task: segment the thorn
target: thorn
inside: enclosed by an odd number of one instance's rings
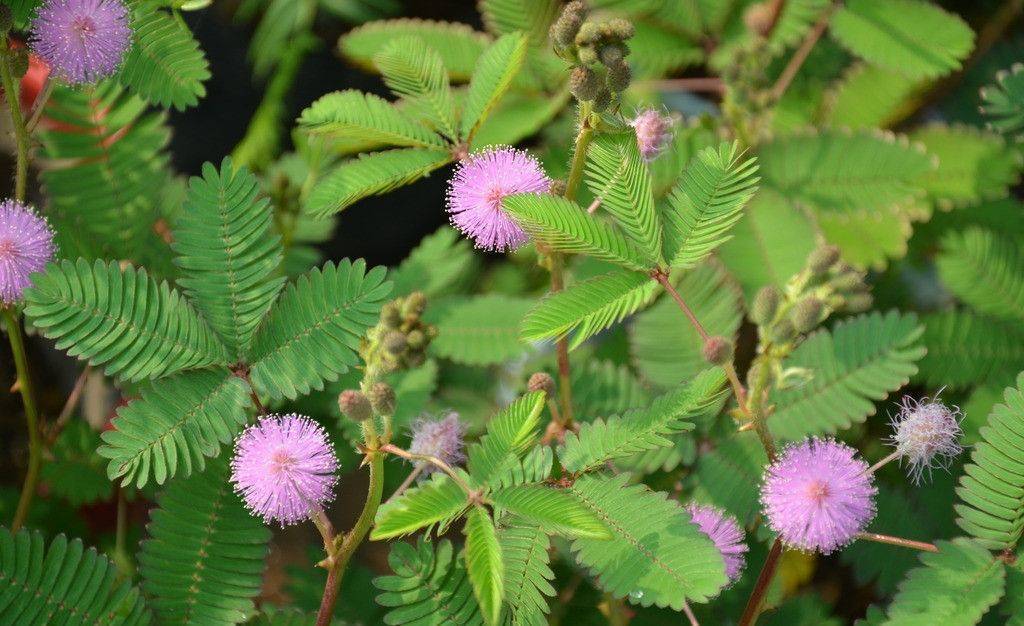
[[[11,385],[10,392],[12,393],[16,393],[20,391],[21,387],[21,383],[20,379],[16,379],[12,386]]]

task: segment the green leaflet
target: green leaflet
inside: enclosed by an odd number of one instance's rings
[[[568,491],[612,528],[614,539],[608,540],[579,538],[573,542],[572,549],[580,563],[595,573],[599,587],[618,597],[629,597],[632,602],[645,606],[655,605],[680,610],[685,600],[705,602],[726,584],[723,559],[709,538],[701,532],[678,503],[667,499],[663,493],[653,492],[643,485],[627,485],[630,476],[605,477],[586,474],[577,479]]]
[[[226,362],[228,357],[223,344],[181,296],[165,282],[159,283],[142,270],[129,266],[123,269],[115,262],[105,263],[99,260],[91,265],[80,257],[77,262],[65,261],[50,264],[42,274],[37,274],[32,287],[25,292],[25,315],[45,336],[57,340],[57,348],[96,366],[104,366],[107,374],[129,381],[155,378],[182,370],[202,367]]]
[[[456,297],[443,300],[427,311],[425,318],[437,326],[438,334],[429,347],[430,353],[460,363],[471,365],[486,365],[502,363],[523,354],[528,346],[518,338],[518,328],[531,304],[530,300],[495,294],[473,297]]]
[[[838,322],[831,332],[821,329],[809,336],[784,363],[784,367],[806,368],[812,375],[811,380],[795,388],[772,392],[768,401],[776,405],[775,413],[769,418],[769,426],[777,437],[793,440],[809,435],[834,433],[875,413],[875,403],[906,384],[917,371],[916,363],[927,351],[919,342],[923,330],[914,314],[884,313],[874,312]]]
[[[463,531],[466,537],[465,556],[466,570],[481,610],[485,623],[490,625],[497,624],[500,615],[502,599],[504,594],[504,567],[501,550],[494,525],[486,509],[479,505],[471,508]]]
[[[563,197],[546,194],[521,194],[504,197],[503,202],[504,209],[532,236],[558,250],[573,253],[586,253],[596,258],[609,261],[630,269],[649,270],[655,267],[655,259],[651,252],[642,250],[609,225],[591,216],[581,207]]]
[[[13,625],[84,624],[107,624],[119,626],[144,626],[152,623],[152,616],[146,608],[138,591],[127,582],[118,582],[120,578],[117,568],[104,556],[98,554],[95,548],[85,549],[80,539],[68,540],[64,534],[57,535],[47,547],[41,533],[24,530],[12,535],[7,528],[0,528],[0,589],[0,623]]]
[[[650,173],[640,154],[635,133],[630,128],[630,132],[597,135],[588,148],[585,173],[588,186],[603,210],[612,215],[625,233],[642,250],[661,250],[662,226],[655,210]]]
[[[344,161],[321,178],[316,184],[306,201],[305,210],[317,217],[325,217],[343,210],[365,197],[382,194],[414,181],[427,175],[434,170],[450,162],[452,158],[448,151],[433,149],[407,148],[362,154],[357,158]]]
[[[478,59],[488,45],[490,38],[463,24],[406,18],[370,22],[348,32],[339,40],[339,47],[343,55],[365,69],[377,71],[373,60],[377,53],[396,38],[417,37],[440,55],[445,67],[454,80],[467,80],[471,75]]]
[[[575,409],[580,421],[589,421],[597,417],[623,413],[630,409],[646,406],[650,400],[650,396],[627,365],[618,365],[610,360],[602,360],[588,359],[583,365],[573,367],[571,383]]]
[[[227,346],[232,360],[244,358],[253,335],[284,284],[284,278],[273,276],[281,261],[280,238],[271,232],[272,210],[269,201],[259,198],[259,181],[246,168],[234,169],[230,159],[224,159],[219,173],[211,163],[204,164],[203,177],[190,180],[189,195],[182,216],[175,224],[173,248],[178,255],[175,261],[185,274],[179,281],[191,301]]]
[[[548,535],[539,527],[517,518],[508,525],[498,529],[498,537],[505,569],[505,608],[502,623],[506,626],[545,626],[547,622],[546,616],[549,611],[548,598],[555,596],[556,591],[552,585],[555,576],[550,567],[548,549],[550,542]]]
[[[489,421],[487,428],[487,433],[468,449],[468,470],[475,483],[481,486],[487,486],[513,469],[523,455],[535,444],[540,424],[540,418],[545,402],[545,394],[541,392],[533,392],[525,395],[510,405]]]
[[[982,113],[987,117],[989,127],[999,132],[1020,140],[1024,129],[1024,64],[1015,64],[1007,70],[996,74],[996,84],[981,89],[981,97],[984,103],[981,108]]]
[[[1001,318],[1019,321],[1024,318],[1024,264],[1018,240],[1011,236],[979,227],[971,227],[958,232],[950,232],[942,241],[942,251],[937,258],[936,263],[944,283],[956,296],[979,311]]]
[[[974,34],[962,19],[930,3],[919,0],[850,0],[838,9],[830,21],[830,32],[846,49],[869,62],[894,70],[910,78],[934,78],[957,70],[973,48]]]
[[[463,513],[469,505],[467,494],[446,475],[437,471],[430,480],[408,490],[399,497],[381,506],[377,513],[373,530],[370,536],[371,540],[381,540],[406,535],[425,527],[428,533],[435,528],[438,536],[447,530],[449,524]]]
[[[619,270],[572,285],[563,291],[550,294],[533,307],[522,322],[520,334],[525,341],[536,341],[546,339],[560,339],[574,333],[568,349],[575,349],[592,336],[620,322],[650,302],[658,289],[658,285],[645,273],[626,270]]]
[[[237,624],[247,620],[254,608],[253,600],[260,592],[271,533],[259,518],[252,515],[233,491],[227,454],[208,464],[204,472],[172,483],[158,498],[158,507],[152,510],[150,523],[147,528],[150,538],[143,541],[139,558],[143,588],[152,600],[152,606],[162,624]]]
[[[211,76],[208,63],[198,43],[183,21],[177,19],[169,13],[157,9],[155,4],[140,3],[133,18],[132,27],[134,32],[133,43],[127,54],[119,76],[120,81],[134,93],[151,103],[163,107],[172,106],[180,111],[193,106],[207,93],[204,84]]]
[[[958,525],[977,539],[981,545],[994,550],[1014,550],[1024,530],[1024,428],[1021,423],[1024,416],[1024,374],[1017,377],[1016,387],[1005,389],[1002,403],[995,406],[989,415],[987,423],[980,431],[981,441],[971,450],[971,462],[965,466],[956,491],[960,501],[955,507]]]
[[[470,142],[498,101],[509,87],[523,64],[527,49],[527,40],[521,33],[513,33],[502,36],[483,53],[478,61],[471,80],[461,116],[460,137],[463,141]]]
[[[388,557],[388,562],[394,574],[375,578],[372,583],[382,592],[375,598],[377,603],[390,609],[384,623],[391,625],[422,624],[425,619],[435,623],[458,624],[468,626],[478,626],[483,620],[462,560],[456,554],[448,538],[429,543],[421,538],[415,545],[395,541]]]
[[[392,41],[374,56],[374,60],[387,86],[396,94],[403,97],[410,106],[410,114],[423,120],[453,141],[457,140],[455,109],[447,73],[440,55],[421,40],[414,37],[399,37]]]
[[[909,134],[912,140],[921,142],[929,153],[938,158],[938,168],[925,174],[920,183],[939,207],[944,208],[977,204],[982,201],[1005,197],[1009,189],[1019,181],[1021,168],[1024,161],[1020,153],[1008,146],[1001,137],[966,126],[955,126],[949,127],[939,124],[931,124]]]
[[[742,216],[741,211],[757,190],[757,167],[755,158],[744,159],[737,142],[720,144],[717,148],[707,148],[698,153],[689,163],[680,180],[669,196],[670,209],[666,214],[666,255],[672,267],[687,268],[696,266],[717,248],[731,238],[729,232]]]
[[[614,416],[604,420],[598,420],[582,425],[578,433],[567,435],[564,444],[558,448],[558,455],[562,465],[567,471],[576,473],[597,469],[609,461],[634,455],[639,452],[674,445],[668,436],[677,433],[691,430],[694,425],[686,420],[714,403],[725,382],[724,374],[718,368],[704,371],[689,382],[655,399],[649,407],[628,412],[621,417]]]
[[[250,406],[249,391],[244,381],[223,368],[190,372],[155,381],[143,388],[141,397],[122,407],[113,421],[113,429],[102,433],[103,445],[96,451],[100,456],[110,459],[107,472],[111,480],[120,478],[123,485],[134,483],[141,488],[151,479],[158,484],[180,473],[186,476],[205,467],[205,458],[217,455],[221,445],[229,442],[247,419],[246,410]]]
[[[490,498],[496,506],[533,523],[538,524],[546,533],[562,535],[571,538],[580,537],[596,539],[610,539],[612,535],[606,525],[590,511],[563,490],[549,486],[535,484],[533,485],[517,485],[499,488],[491,492]]]
[[[345,140],[404,147],[445,148],[445,142],[427,127],[410,118],[404,111],[379,96],[354,90],[345,90],[324,95],[303,111],[298,121],[300,127],[312,134]]]
[[[719,440],[716,449],[700,455],[693,477],[694,487],[693,497],[695,501],[708,503],[724,509],[736,517],[745,525],[751,524],[761,511],[758,489],[762,479],[767,459],[766,453],[754,432],[737,433]]]
[[[921,339],[928,351],[919,363],[920,377],[931,387],[937,389],[941,387],[961,388],[984,383],[1011,383],[1018,372],[1024,369],[1024,329],[1018,324],[988,317],[965,311],[949,311],[927,315],[922,319],[925,329]]]
[[[41,471],[41,478],[47,483],[52,493],[66,500],[73,505],[79,506],[108,500],[112,493],[112,485],[106,474],[104,460],[96,455],[95,451],[100,441],[100,434],[82,419],[73,419],[64,428],[52,448],[53,459],[44,464]]]
[[[330,381],[357,364],[359,342],[368,328],[376,323],[383,302],[392,286],[384,280],[386,272],[382,266],[368,271],[364,260],[350,261],[346,259],[336,264],[329,262],[321,269],[315,268],[289,286],[272,307],[252,342],[251,359],[251,378],[254,386],[274,398],[286,397],[292,399],[323,387],[324,381]]]
[[[559,13],[560,3],[556,0],[480,0],[479,9],[483,21],[488,30],[502,35],[520,30],[529,35],[530,44],[543,45],[547,43],[549,27]]]
[[[447,226],[443,226],[435,232],[423,238],[417,247],[412,250],[397,269],[391,271],[388,278],[395,284],[394,295],[407,295],[415,291],[420,291],[429,298],[446,295],[466,287],[477,270],[479,263],[478,257],[474,254],[470,242],[455,230]],[[433,310],[433,302],[428,310]]]
[[[922,89],[922,83],[908,80],[897,72],[873,65],[859,63],[850,67],[826,97],[824,121],[832,125],[856,129],[867,128],[888,128],[912,112],[912,97]]]
[[[636,34],[629,42],[631,50],[629,61],[636,76],[642,78],[663,76],[702,62],[705,57],[705,52],[696,41],[656,21],[637,19],[634,23]]]

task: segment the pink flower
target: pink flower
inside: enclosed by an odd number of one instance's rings
[[[908,474],[915,484],[919,483],[925,470],[930,474],[933,467],[949,468],[952,462],[962,451],[959,439],[963,433],[960,424],[962,415],[958,407],[949,408],[937,400],[929,401],[927,397],[920,401],[905,396],[900,406],[900,412],[890,420],[895,433],[887,440],[889,444],[894,446],[900,457],[908,461]]]
[[[761,500],[770,526],[787,545],[804,550],[830,553],[852,541],[873,518],[875,513],[874,498],[877,492],[867,463],[856,457],[856,450],[835,440],[813,438],[788,447],[777,461],[767,468],[761,491]]]
[[[282,525],[294,524],[309,518],[319,507],[333,498],[338,463],[326,433],[322,427],[308,417],[290,414],[285,416],[269,415],[247,428],[236,440],[231,481],[249,509],[269,523],[276,521]]]
[[[30,208],[14,200],[0,201],[0,302],[9,305],[20,300],[25,289],[31,285],[30,275],[43,269],[48,262],[52,259],[56,249],[53,239],[54,234],[45,219],[37,214]]]
[[[466,427],[460,420],[458,414],[450,411],[445,417],[439,420],[429,420],[421,418],[414,423],[412,441],[409,449],[411,453],[436,457],[451,466],[462,463],[466,458],[463,450]],[[431,464],[424,468],[424,476],[439,469]]]
[[[672,134],[673,118],[667,115],[663,115],[654,109],[646,109],[640,113],[629,123],[635,130],[640,153],[643,159],[649,162],[655,159],[667,146]]]
[[[129,23],[129,11],[120,0],[49,0],[40,8],[31,28],[32,50],[48,64],[55,76],[73,85],[95,82],[116,72],[131,44],[132,33]]]
[[[506,146],[497,146],[475,153],[459,163],[450,182],[447,197],[448,210],[453,225],[475,242],[476,247],[488,250],[502,252],[515,249],[528,241],[527,234],[503,211],[502,200],[506,196],[522,193],[544,193],[550,190],[551,182],[538,161],[526,152]]]
[[[744,533],[736,520],[722,511],[714,507],[706,505],[690,504],[685,509],[690,513],[692,521],[705,534],[712,540],[722,555],[725,563],[726,574],[730,583],[738,579],[745,565],[745,554],[749,548],[744,542]]]

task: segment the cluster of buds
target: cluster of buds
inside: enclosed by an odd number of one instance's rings
[[[374,415],[392,417],[396,409],[396,395],[394,389],[385,382],[379,381],[370,386],[366,394],[358,390],[346,390],[340,393],[338,399],[339,408],[344,416],[355,422],[362,422],[371,419]]]
[[[386,304],[382,309],[379,323],[369,331],[362,347],[362,355],[369,368],[373,368],[377,375],[420,366],[425,361],[427,347],[438,332],[435,327],[425,323],[422,318],[427,303],[424,295],[418,291],[408,296],[396,299]]]
[[[555,52],[572,63],[573,67],[570,77],[570,89],[576,99],[582,102],[591,102],[594,110],[599,112],[607,109],[615,98],[629,86],[632,76],[630,68],[626,59],[630,51],[627,42],[634,35],[634,27],[629,21],[619,18],[600,20],[588,20],[586,4],[579,0],[567,3],[562,13],[552,26],[550,33]]]

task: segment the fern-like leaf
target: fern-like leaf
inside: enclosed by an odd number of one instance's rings
[[[261,519],[250,514],[231,487],[229,462],[223,457],[210,463],[204,472],[172,483],[158,498],[157,507],[151,511],[151,521],[147,528],[150,538],[142,543],[139,559],[143,590],[152,598],[153,609],[162,624],[237,624],[245,621],[254,609],[253,600],[260,591],[270,535]]]
[[[409,105],[411,113],[426,121],[452,141],[459,139],[456,127],[455,108],[448,77],[440,54],[415,37],[395,39],[375,56],[375,62],[387,86],[396,94],[403,97]]]
[[[51,493],[64,499],[76,506],[91,504],[109,499],[112,494],[112,485],[106,474],[104,460],[96,455],[95,451],[100,442],[100,435],[86,421],[77,419],[67,423],[51,448],[53,458],[44,465],[41,472],[42,479],[47,483]]]
[[[178,255],[175,262],[185,273],[179,282],[194,305],[225,343],[233,360],[244,358],[252,336],[282,287],[285,279],[273,275],[281,261],[281,249],[278,236],[271,232],[272,209],[268,200],[260,198],[259,181],[246,169],[233,167],[230,159],[224,159],[219,172],[210,162],[203,166],[203,177],[190,180],[189,195],[183,213],[175,225],[173,247]]]
[[[1015,150],[1000,136],[964,125],[950,126],[939,124],[930,124],[911,133],[910,138],[923,144],[928,152],[938,159],[938,167],[924,176],[920,182],[930,197],[942,208],[973,205],[983,201],[1005,197],[1010,189],[1019,181],[1022,164],[1021,154]]]
[[[346,259],[336,264],[328,263],[321,269],[314,269],[291,285],[274,305],[254,338],[251,353],[251,378],[254,385],[275,398],[286,397],[292,399],[313,389],[322,389],[324,380],[332,381],[359,362],[356,352],[366,330],[376,322],[384,299],[390,293],[391,284],[384,281],[386,270],[381,266],[368,271],[364,260],[350,261]]]
[[[630,409],[638,408],[649,405],[650,396],[627,365],[619,365],[610,360],[589,359],[581,367],[572,367],[572,376],[571,383],[576,411],[585,422],[596,417],[623,413]]]
[[[607,526],[588,509],[584,507],[574,498],[561,489],[544,485],[533,484],[512,486],[494,490],[489,497],[500,508],[538,525],[547,533],[561,535],[572,538],[579,537],[598,539],[610,539],[612,535]]]
[[[129,626],[146,626],[153,620],[139,593],[128,581],[123,582],[116,566],[93,548],[85,549],[80,539],[68,540],[64,534],[57,535],[47,547],[41,533],[22,530],[14,535],[7,528],[0,528],[0,589],[0,623],[13,625],[86,624]]]
[[[400,266],[389,274],[389,278],[395,285],[395,295],[406,295],[415,291],[420,291],[430,298],[461,291],[461,287],[468,285],[471,278],[476,272],[479,260],[472,250],[471,244],[455,230],[446,225],[422,240],[402,262]]]
[[[534,392],[525,395],[504,409],[487,424],[487,432],[479,441],[471,446],[468,453],[468,465],[469,473],[478,485],[491,485],[496,480],[515,468],[523,455],[535,442],[540,423],[540,418],[545,402],[545,394],[541,392]]]
[[[558,196],[543,194],[521,194],[504,197],[503,203],[505,209],[532,237],[558,250],[573,253],[583,253],[636,270],[648,270],[654,268],[656,251],[645,251],[632,243],[609,225],[596,219],[575,203]]]
[[[97,366],[104,365],[107,374],[129,381],[154,378],[182,370],[227,362],[227,353],[223,344],[181,296],[165,283],[158,283],[145,272],[129,266],[123,269],[114,262],[107,264],[98,260],[92,265],[80,258],[77,263],[66,261],[50,264],[45,272],[36,276],[32,287],[25,292],[25,315],[44,335],[57,341],[57,348]]]
[[[693,476],[694,486],[693,497],[696,501],[709,503],[726,510],[746,525],[753,521],[761,512],[758,489],[768,460],[763,447],[754,433],[746,432],[737,434],[718,440],[716,448],[700,456]]]
[[[466,495],[459,486],[443,473],[436,472],[430,480],[410,489],[397,498],[381,506],[377,512],[374,529],[371,534],[371,539],[380,540],[406,535],[422,528],[436,529],[438,534],[445,532],[451,522],[461,515],[470,504]]]
[[[950,311],[929,315],[922,319],[925,329],[922,340],[928,351],[919,363],[920,375],[930,387],[937,389],[943,387],[962,388],[986,382],[1010,383],[1018,371],[1024,370],[1024,331],[1019,324],[978,315],[968,311]]]
[[[501,37],[484,52],[479,59],[469,86],[462,112],[460,136],[463,141],[471,141],[496,104],[508,89],[524,62],[527,50],[527,38],[520,33],[511,33]]]
[[[623,270],[585,280],[562,291],[550,294],[534,307],[524,319],[520,331],[521,338],[528,341],[536,341],[546,339],[560,339],[574,332],[569,349],[575,349],[592,336],[618,323],[650,302],[658,288],[657,284],[645,273]]]
[[[299,126],[311,134],[340,139],[403,147],[445,148],[445,143],[436,133],[409,117],[401,110],[391,103],[378,96],[354,90],[345,90],[328,94],[320,98],[303,111],[298,121]]]
[[[499,529],[498,539],[501,546],[505,571],[505,608],[502,623],[506,626],[545,626],[547,622],[546,616],[549,610],[546,598],[554,596],[556,592],[552,584],[554,574],[549,565],[549,537],[540,527],[527,523],[520,519],[514,519],[511,523]]]
[[[402,18],[398,19],[373,21],[354,29],[342,37],[338,44],[342,54],[365,69],[373,71],[377,70],[374,60],[377,54],[397,38],[410,37],[418,38],[441,56],[445,67],[454,80],[468,80],[473,72],[478,59],[490,42],[490,37],[463,24],[416,19]]]
[[[456,297],[443,300],[427,312],[426,319],[437,327],[438,333],[429,348],[432,355],[469,365],[487,365],[503,363],[524,353],[527,347],[518,337],[518,327],[529,309],[531,302],[523,298],[515,298],[498,294],[491,294],[469,298]]]
[[[958,297],[979,311],[1001,318],[1017,320],[1024,319],[1024,256],[1016,239],[979,227],[971,227],[963,231],[952,232],[943,239],[943,249],[936,261],[941,277],[948,288]]]
[[[546,42],[550,25],[558,15],[560,6],[558,0],[480,0],[479,9],[484,25],[493,33],[504,34],[520,31],[529,35],[532,44],[542,44]]]
[[[914,314],[902,315],[894,311],[885,314],[876,312],[838,323],[832,331],[820,330],[808,337],[785,362],[784,367],[807,368],[812,374],[812,379],[801,386],[772,393],[769,400],[777,406],[769,422],[772,432],[785,439],[797,439],[806,435],[830,433],[862,421],[875,412],[874,402],[882,399],[908,382],[917,371],[916,363],[927,351],[919,342],[923,330]]]
[[[466,571],[474,590],[485,623],[493,625],[498,623],[504,591],[504,566],[501,547],[498,541],[496,529],[490,515],[484,507],[478,505],[471,508],[467,516],[467,521],[463,531],[466,537],[465,555]]]
[[[211,77],[207,60],[194,37],[183,21],[162,10],[157,9],[155,3],[141,3],[135,14],[133,22],[134,41],[119,75],[120,81],[132,91],[149,102],[162,107],[173,107],[181,111],[195,105],[206,93],[204,82]]]
[[[1016,63],[1007,71],[1002,71],[996,75],[996,84],[981,89],[981,96],[983,103],[981,110],[987,117],[989,127],[1001,133],[1014,137],[1019,140],[1024,136],[1024,64]]]
[[[109,459],[108,474],[111,480],[118,479],[126,486],[134,482],[140,489],[151,479],[160,484],[179,473],[186,476],[205,467],[205,458],[216,456],[222,444],[229,443],[246,420],[246,410],[250,403],[248,389],[244,382],[225,369],[190,372],[156,381],[142,391],[141,397],[121,408],[113,421],[113,429],[101,433],[104,445],[97,450],[98,455]]]
[[[432,543],[421,538],[415,546],[401,542],[394,543],[387,560],[394,574],[375,578],[372,583],[382,592],[376,597],[377,603],[390,609],[383,623],[395,626],[409,624],[420,625],[428,623],[474,626],[484,623],[461,559],[457,557],[450,541],[443,539]]]

